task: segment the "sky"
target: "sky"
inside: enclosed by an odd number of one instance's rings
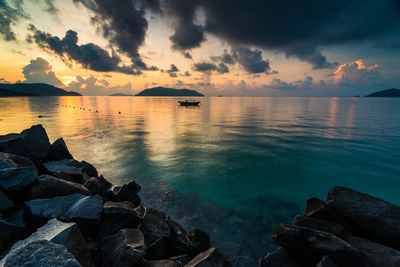
[[[23,82],[28,83],[42,82],[86,95],[109,95],[115,93],[134,94],[144,89],[159,86],[194,89],[207,95],[256,96],[344,96],[365,95],[372,92],[400,86],[400,0],[338,0],[334,1],[304,0],[116,0],[0,0],[0,82],[5,83]]]

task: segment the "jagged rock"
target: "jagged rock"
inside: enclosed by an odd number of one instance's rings
[[[100,236],[110,235],[115,233],[122,229],[127,228],[138,228],[143,218],[140,215],[140,213],[126,203],[120,202],[105,202],[103,209],[103,217],[100,226]]]
[[[2,220],[0,217],[0,251],[7,247],[10,243],[10,242],[14,240],[21,234],[22,230],[22,228],[14,224],[8,222],[3,218]]]
[[[5,262],[4,267],[32,267],[36,266],[45,267],[82,267],[79,263],[74,257],[64,246],[45,240],[41,240],[39,241],[33,242],[17,250],[10,254]]]
[[[0,188],[0,211],[3,211],[10,208],[14,206],[13,202],[10,200],[8,198]]]
[[[333,235],[328,233],[292,225],[288,225],[282,223],[277,226],[273,232],[272,237],[278,244],[294,253],[298,257],[311,264],[317,264],[325,254],[327,255],[335,261],[335,263],[341,266],[355,266],[353,267],[361,266],[366,267],[371,265],[364,253],[349,244],[343,240]]]
[[[30,159],[23,157],[0,152],[0,187],[9,192],[21,191],[28,186],[34,182],[37,178],[37,170],[34,164]]]
[[[113,188],[113,196],[114,194],[113,200],[118,202],[127,201],[137,206],[140,205],[141,200],[137,194],[141,189],[141,186],[134,181],[132,181],[128,183],[121,186],[117,186]]]
[[[83,182],[83,177],[82,177],[84,173],[88,175],[90,177],[97,177],[97,171],[93,166],[88,163],[83,161],[81,162],[77,161],[73,159],[63,159],[63,160],[47,162],[43,164],[44,168],[50,173],[54,173],[58,171],[60,171],[72,177],[78,181]]]
[[[329,221],[334,222],[343,226],[347,229],[352,232],[356,232],[356,229],[351,225],[340,215],[333,209],[330,207],[323,201],[317,198],[311,198],[307,200],[307,203],[305,215],[311,217],[325,220]]]
[[[28,200],[36,199],[51,198],[62,196],[70,195],[75,193],[79,193],[83,195],[91,195],[90,191],[85,187],[80,184],[59,179],[49,175],[40,175],[37,180],[32,186],[28,188],[27,192],[25,194],[25,199]]]
[[[122,267],[126,266],[129,267],[140,261],[144,256],[146,251],[146,247],[143,234],[139,230],[135,229],[124,229],[113,235],[107,236],[102,238],[100,242],[100,248],[103,258],[103,266],[117,266]]]
[[[381,267],[396,267],[400,266],[400,252],[391,248],[385,246],[357,236],[352,236],[348,238],[348,242],[352,245],[360,250],[366,254],[370,261],[374,266]]]
[[[51,219],[47,224],[40,228],[26,239],[16,242],[2,261],[4,262],[13,252],[19,249],[24,247],[29,244],[40,240],[44,240],[51,241],[58,244],[63,245],[71,253],[72,253],[82,266],[89,267],[93,265],[85,240],[81,233],[77,224],[73,223],[65,223],[61,222],[56,219]]]
[[[142,221],[140,228],[143,234],[145,239],[146,245],[150,245],[155,241],[160,238],[166,238],[171,236],[171,230],[167,222],[167,216],[162,212],[154,209],[148,208],[145,216]]]
[[[325,232],[330,233],[339,237],[342,239],[346,240],[348,236],[353,235],[341,225],[328,221],[301,215],[297,215],[294,220],[292,224],[297,226],[304,227],[316,230]]]
[[[193,245],[190,239],[190,238],[184,229],[176,222],[169,217],[167,219],[167,223],[170,229],[171,237],[167,240],[169,241],[168,243],[170,250],[173,255],[180,255],[192,252],[193,250]]]
[[[88,188],[93,195],[97,194],[102,195],[104,195],[104,192],[109,189],[111,188],[112,184],[107,181],[101,174],[98,178],[94,177],[89,178],[84,184],[86,188]]]
[[[320,262],[315,266],[317,267],[337,267],[337,266],[328,256],[324,256]]]
[[[155,241],[147,246],[147,249],[145,257],[148,260],[155,260],[164,259],[170,256],[170,254],[168,246],[166,241],[164,238],[160,238]]]
[[[374,240],[393,248],[400,249],[400,207],[385,201],[357,191],[344,187],[335,186],[328,192],[328,205],[333,208],[346,219],[362,231],[370,239]]]
[[[188,255],[181,255],[177,256],[171,257],[167,260],[173,261],[179,264],[181,265],[179,266],[184,266],[186,264],[190,261],[190,259]]]
[[[19,134],[11,134],[4,136],[0,136],[0,151],[21,156],[27,157],[33,160],[41,159],[45,158],[50,150],[51,146],[46,132],[42,125],[35,125],[30,128],[23,131]]]
[[[52,144],[49,152],[46,158],[46,161],[56,161],[64,159],[71,159],[73,158],[68,149],[63,139],[64,138],[59,138]]]
[[[207,250],[206,251],[199,254],[188,263],[184,266],[187,267],[192,267],[196,266],[201,267],[205,266],[216,267],[228,267],[232,266],[226,258],[220,253],[218,249],[214,248],[211,248]]]
[[[79,225],[80,220],[84,221],[87,220],[91,221],[92,223],[96,221],[100,218],[102,212],[103,204],[101,197],[97,196],[87,196],[80,194],[74,194],[68,196],[56,197],[52,199],[38,199],[29,201],[25,203],[30,214],[33,225],[40,226],[44,224],[49,220],[55,218],[59,218],[65,221],[77,221]]]
[[[137,266],[138,267],[179,267],[183,266],[181,265],[177,262],[169,260],[149,260],[151,261],[146,261],[138,263],[135,267]]]
[[[259,263],[259,267],[307,267],[307,265],[306,265],[300,261],[300,259],[295,256],[286,249],[281,247],[275,251],[271,253],[268,253],[264,258],[260,259]]]
[[[192,244],[194,252],[196,255],[210,248],[210,238],[208,234],[194,227],[188,232],[188,235],[190,239],[192,242]]]

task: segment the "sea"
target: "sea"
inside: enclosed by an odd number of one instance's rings
[[[51,141],[63,137],[70,151],[77,160],[84,160],[92,163],[105,178],[116,184],[121,184],[134,180],[142,185],[141,197],[145,206],[159,209],[165,212],[188,230],[194,226],[210,234],[212,245],[218,247],[235,266],[255,266],[259,258],[278,248],[271,237],[272,230],[281,222],[290,223],[295,215],[304,213],[306,200],[312,196],[325,200],[329,189],[336,185],[347,186],[400,205],[400,99],[392,98],[230,97],[203,97],[199,107],[180,107],[177,102],[186,98],[166,97],[85,97],[66,97],[19,97],[0,98],[0,134],[19,132],[36,124],[43,124]]]

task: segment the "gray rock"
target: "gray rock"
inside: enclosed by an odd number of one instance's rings
[[[58,244],[63,245],[71,253],[72,253],[82,266],[87,267],[93,266],[92,260],[87,247],[86,242],[80,231],[78,226],[74,223],[65,223],[61,222],[56,219],[51,219],[47,224],[40,228],[35,232],[27,238],[19,241],[14,244],[8,253],[2,260],[3,263],[14,251],[24,247],[29,244],[40,240],[44,240],[51,241]]]
[[[76,179],[80,179],[83,180],[82,177],[83,173],[85,173],[90,177],[96,176],[97,178],[97,172],[92,165],[84,161],[80,162],[73,159],[62,159],[64,160],[52,161],[42,164],[49,173],[54,173],[60,171]]]
[[[51,146],[46,132],[42,125],[35,125],[30,128],[23,131],[19,134],[11,134],[4,136],[0,136],[0,151],[21,156],[27,157],[33,160],[42,159],[46,157],[50,150]]]
[[[65,247],[56,243],[45,240],[41,240],[39,241],[33,242],[15,251],[9,255],[4,265],[6,267],[40,267],[55,267],[53,266],[62,267],[81,267],[81,266],[71,253],[69,253]]]
[[[208,234],[194,227],[188,232],[188,235],[190,239],[192,242],[193,249],[195,254],[196,255],[200,253],[205,251],[210,248],[210,238]]]
[[[271,253],[268,253],[264,258],[260,259],[259,263],[259,267],[278,267],[276,266],[283,267],[307,267],[307,265],[300,261],[300,259],[295,256],[286,249],[281,247],[275,251]]]
[[[0,188],[0,211],[3,211],[10,208],[14,206],[13,202],[10,200],[8,198]]]
[[[103,266],[110,266],[129,267],[140,261],[144,256],[146,251],[146,247],[143,234],[137,229],[124,229],[113,235],[107,236],[102,238],[100,242],[100,248],[103,258]]]
[[[154,209],[148,208],[145,216],[142,221],[140,228],[144,236],[146,244],[149,245],[151,244],[160,238],[166,238],[171,236],[171,230],[167,222],[167,216],[162,212]]]
[[[385,246],[357,236],[352,236],[348,238],[348,242],[352,245],[365,253],[373,265],[379,267],[396,267],[400,266],[400,252],[391,248]]]
[[[105,202],[103,208],[103,216],[100,225],[100,236],[110,235],[115,233],[122,229],[129,228],[138,228],[143,218],[140,215],[140,213],[126,203],[120,202]]]
[[[138,263],[135,267],[180,267],[183,266],[179,263],[175,261],[169,260],[149,260],[151,261],[146,261]]]
[[[106,192],[105,191],[111,188],[112,184],[107,181],[101,174],[98,178],[96,177],[92,177],[88,179],[87,180],[84,185],[85,185],[86,189],[87,187],[93,195],[97,194],[102,195]]]
[[[137,206],[140,205],[141,201],[137,193],[141,190],[141,186],[134,181],[132,181],[128,183],[121,186],[117,186],[113,188],[113,195],[114,195],[113,199],[118,202],[125,201],[131,202],[133,204]]]
[[[341,266],[355,266],[353,267],[361,266],[366,267],[371,265],[366,255],[359,250],[343,240],[333,235],[328,233],[292,225],[288,225],[282,223],[277,226],[273,232],[272,237],[278,244],[294,253],[298,257],[311,264],[316,264],[321,260],[324,255],[328,255],[337,264]]]
[[[21,234],[22,230],[22,228],[14,224],[8,222],[3,218],[4,219],[0,219],[0,251],[4,249],[14,240]]]
[[[335,186],[328,192],[328,205],[336,210],[341,215],[363,232],[363,236],[367,236],[368,238],[396,249],[400,249],[400,207],[385,201],[357,191],[344,187]]]
[[[63,180],[49,175],[41,175],[33,185],[29,187],[25,194],[25,199],[27,200],[48,198],[52,198],[56,197],[69,195],[77,193],[84,195],[91,195],[91,192],[87,188],[80,184]]]
[[[218,249],[214,248],[211,248],[206,251],[199,254],[188,263],[184,266],[187,267],[191,267],[196,266],[201,267],[205,266],[216,267],[228,267],[232,266],[228,260],[220,253]]]
[[[320,262],[315,266],[317,267],[337,267],[337,266],[328,256],[324,256]]]
[[[51,148],[46,158],[46,161],[56,161],[64,159],[71,159],[73,158],[68,149],[63,138],[60,138],[51,144]]]
[[[28,186],[34,182],[37,178],[37,170],[34,164],[30,159],[23,157],[0,152],[0,187],[9,192],[21,191]]]
[[[171,237],[172,238],[168,239],[168,244],[173,255],[180,255],[188,253],[193,252],[193,244],[190,238],[184,229],[176,222],[169,217],[167,219],[167,225],[168,223],[170,229]]]
[[[294,220],[292,224],[297,226],[304,227],[324,232],[330,233],[341,238],[341,239],[346,240],[348,236],[352,235],[353,234],[342,226],[342,225],[325,220],[310,217],[301,215],[297,215]]]

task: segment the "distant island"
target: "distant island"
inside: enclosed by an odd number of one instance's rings
[[[17,96],[82,96],[78,93],[73,91],[67,91],[57,87],[43,83],[22,83],[8,84],[2,83],[0,86],[0,97]]]
[[[204,95],[194,90],[184,89],[177,89],[161,87],[156,87],[154,88],[146,89],[135,95],[138,96],[190,96],[203,97]]]
[[[118,93],[113,94],[109,95],[110,96],[135,96],[131,94]]]
[[[400,89],[392,88],[391,89],[383,90],[384,91],[375,92],[371,94],[364,96],[367,97],[400,97]]]

